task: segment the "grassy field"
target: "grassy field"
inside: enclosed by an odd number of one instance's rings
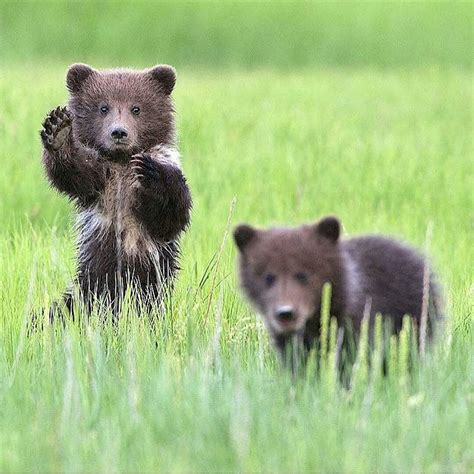
[[[263,2],[156,2],[150,1],[128,2],[112,0],[54,1],[3,1],[0,16],[0,50],[4,59],[15,62],[35,61],[39,58],[54,60],[66,58],[110,65],[137,64],[147,65],[157,61],[190,67],[257,67],[268,66],[288,69],[313,67],[321,64],[357,66],[375,64],[382,67],[440,64],[472,69],[473,59],[472,2],[280,2],[276,5]]]
[[[339,50],[321,54],[309,65],[310,45],[302,44],[291,68],[283,56],[267,56],[262,45],[253,64],[248,44],[232,47],[235,31],[223,28],[218,60],[210,53],[206,65],[200,55],[186,67],[187,55],[165,42],[164,59],[141,49],[135,60],[129,45],[121,55],[109,27],[104,31],[114,46],[109,60],[105,39],[42,50],[63,34],[63,26],[55,27],[48,38],[35,29],[25,40],[25,20],[37,6],[9,6],[4,9],[2,38],[18,44],[19,58],[4,49],[5,65],[0,76],[0,318],[0,471],[154,471],[473,472],[474,364],[472,337],[473,99],[468,42],[469,10],[464,6],[448,14],[445,3],[429,11],[420,6],[410,25],[431,24],[431,29],[414,32],[412,56],[387,33],[381,48],[395,53],[387,60],[376,47],[374,18],[393,19],[396,31],[403,27],[403,10],[393,17],[393,7],[375,8],[354,36],[366,30],[365,53],[351,62],[351,35],[338,37]],[[182,272],[165,318],[154,333],[132,313],[124,314],[118,330],[93,324],[82,329],[74,325],[25,337],[25,322],[32,309],[43,307],[58,298],[74,274],[73,206],[48,187],[41,168],[38,128],[49,109],[67,100],[63,77],[69,62],[96,58],[99,65],[122,64],[136,66],[164,61],[178,65],[179,78],[175,96],[183,164],[195,201],[192,225],[183,240]],[[261,324],[239,294],[235,276],[235,251],[226,227],[243,221],[261,225],[310,222],[329,212],[341,217],[347,234],[378,232],[398,236],[423,249],[428,227],[433,227],[429,250],[446,291],[448,321],[446,333],[421,366],[407,376],[401,364],[396,375],[381,380],[377,374],[349,389],[336,385],[329,370],[319,381],[311,368],[296,382],[281,368]],[[59,4],[51,20],[43,8],[36,18],[54,26],[67,16],[71,4]],[[92,3],[77,13],[78,24],[94,15]],[[326,5],[325,31],[336,33],[328,25],[332,6]],[[348,11],[344,10],[334,28],[343,27]],[[245,9],[237,4],[233,7],[244,21]],[[282,25],[286,6],[275,16]],[[291,17],[313,20],[303,11]],[[139,46],[144,39],[134,37],[130,42]],[[184,44],[193,37],[185,28]],[[428,64],[413,66],[423,56]],[[153,7],[144,2],[142,13]],[[197,26],[206,20],[197,14]]]

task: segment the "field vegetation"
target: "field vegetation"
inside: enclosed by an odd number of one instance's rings
[[[472,250],[473,184],[472,5],[465,3],[409,4],[178,4],[97,2],[3,3],[0,14],[0,163],[0,471],[80,471],[473,472],[474,362],[472,343],[473,254]],[[28,335],[25,327],[32,311],[49,306],[69,284],[75,272],[73,206],[48,187],[41,165],[40,126],[48,110],[68,100],[63,78],[69,63],[89,62],[98,67],[143,67],[166,61],[176,66],[179,76],[175,96],[182,162],[195,199],[192,223],[182,242],[182,269],[166,313],[154,331],[127,305],[118,326],[73,323]],[[406,366],[409,336],[391,353],[393,370],[387,378],[366,370],[369,357],[377,363],[378,351],[363,354],[351,387],[339,385],[332,367],[335,331],[329,327],[329,350],[319,376],[312,363],[296,381],[280,365],[261,323],[240,295],[235,277],[235,251],[229,232],[239,222],[263,225],[309,223],[330,212],[341,217],[346,235],[384,232],[428,249],[446,292],[447,330],[410,373]]]

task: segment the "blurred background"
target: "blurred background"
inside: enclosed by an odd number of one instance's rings
[[[41,63],[47,61],[75,62],[80,61],[106,66],[128,65],[138,66],[161,62],[170,63],[178,67],[279,68],[326,66],[375,66],[380,67],[434,65],[472,68],[472,2],[293,2],[250,3],[246,2],[167,2],[75,1],[59,2],[38,1],[26,2],[2,2],[0,16],[0,54],[2,61],[21,62],[28,61]]]

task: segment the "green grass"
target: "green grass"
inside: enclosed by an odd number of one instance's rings
[[[454,65],[472,69],[473,7],[471,2],[261,2],[175,2],[98,0],[80,1],[43,1],[4,1],[0,10],[0,57],[14,62],[60,59],[71,62],[98,62],[105,66],[131,64],[149,65],[158,62],[166,62],[182,67],[253,67],[269,66],[287,69],[320,65],[377,65],[382,67],[432,65]]]
[[[111,471],[159,470],[332,471],[469,471],[473,469],[472,427],[474,419],[472,333],[470,289],[472,284],[472,140],[472,74],[454,69],[424,68],[409,71],[341,68],[310,72],[198,73],[181,69],[176,97],[183,163],[195,200],[192,226],[184,238],[182,270],[171,307],[154,336],[132,313],[117,332],[92,325],[81,334],[77,327],[25,337],[24,322],[32,307],[39,308],[58,297],[75,272],[71,206],[47,186],[40,164],[39,126],[46,111],[66,99],[63,66],[37,66],[33,77],[25,66],[11,66],[0,79],[0,127],[2,172],[0,176],[0,323],[0,471],[94,470]],[[261,225],[310,221],[330,212],[340,215],[347,234],[381,232],[400,236],[423,248],[428,224],[434,225],[430,251],[446,289],[449,316],[448,335],[406,385],[396,378],[359,384],[355,392],[316,381],[311,371],[295,383],[280,369],[264,329],[238,293],[234,272],[235,249],[228,238],[217,266],[213,263],[224,238],[229,210],[234,197],[236,201],[231,223],[246,221]]]
[[[474,472],[474,366],[472,328],[474,174],[473,170],[472,3],[414,3],[249,3],[3,2],[0,11],[0,163],[0,472],[65,471]],[[96,66],[147,66],[165,61],[178,67],[179,78],[175,94],[183,165],[195,202],[192,224],[183,241],[182,269],[169,309],[154,333],[132,311],[124,315],[118,328],[69,325],[62,331],[49,329],[27,338],[24,327],[32,310],[50,305],[70,283],[75,267],[72,205],[49,188],[41,168],[39,129],[46,112],[67,100],[64,77],[68,63],[88,60]],[[423,249],[429,227],[433,228],[429,253],[445,287],[448,319],[446,333],[409,376],[405,371],[407,346],[391,351],[392,375],[383,379],[360,363],[351,390],[337,385],[329,363],[318,380],[313,364],[295,381],[281,368],[261,323],[240,295],[235,276],[235,252],[226,223],[293,224],[312,221],[329,212],[342,218],[346,235],[375,231],[400,237]],[[330,338],[334,343],[334,328],[328,327]],[[328,360],[335,356],[330,342]]]

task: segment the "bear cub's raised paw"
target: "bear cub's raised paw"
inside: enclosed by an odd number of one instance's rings
[[[72,116],[66,107],[58,107],[52,110],[46,118],[43,124],[43,128],[40,133],[43,144],[49,150],[54,152],[59,150],[62,148],[70,134],[72,126]]]

